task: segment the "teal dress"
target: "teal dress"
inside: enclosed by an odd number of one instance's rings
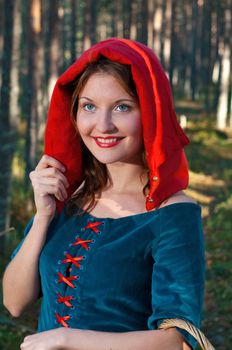
[[[204,295],[205,262],[204,247],[204,237],[202,229],[201,212],[200,205],[193,203],[175,203],[157,210],[118,218],[97,218],[86,212],[82,217],[68,216],[65,207],[61,214],[56,215],[49,226],[46,241],[39,260],[39,268],[41,280],[41,292],[42,300],[37,331],[41,332],[59,327],[66,327],[111,332],[122,332],[157,329],[162,320],[168,318],[177,318],[184,319],[199,327],[201,320]],[[190,334],[177,328],[182,334],[194,350],[197,343]],[[32,217],[23,233],[26,236],[33,222],[34,217]],[[12,259],[22,245],[23,239],[12,255]]]

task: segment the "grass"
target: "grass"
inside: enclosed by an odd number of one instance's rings
[[[205,293],[205,302],[202,329],[214,345],[217,350],[224,350],[229,349],[232,342],[232,302],[232,261],[231,257],[232,245],[232,172],[232,139],[230,133],[220,132],[214,129],[211,122],[204,122],[199,116],[194,121],[188,123],[186,132],[192,142],[186,149],[190,170],[190,185],[187,192],[202,205],[203,222],[205,235],[207,267]],[[25,335],[36,331],[38,306],[38,304],[18,319],[13,319],[1,305],[0,308],[0,349],[5,350],[17,350]],[[7,257],[19,239],[19,233],[31,214],[32,206],[28,208],[25,215],[25,209],[30,193],[24,196],[19,184],[15,182],[12,200],[12,208],[13,216],[18,219],[12,225],[16,227],[16,231],[11,235],[7,242]],[[7,260],[1,259],[0,271],[2,272]],[[18,194],[20,198],[20,206],[18,202]]]

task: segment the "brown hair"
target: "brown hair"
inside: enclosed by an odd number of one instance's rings
[[[73,194],[67,202],[67,212],[70,216],[75,214],[79,215],[83,214],[82,208],[88,203],[86,210],[91,211],[96,204],[96,197],[100,198],[103,189],[107,188],[107,184],[112,185],[112,181],[107,169],[106,165],[97,160],[88,149],[80,138],[82,152],[84,185],[79,190]],[[98,60],[90,63],[81,74],[74,83],[74,91],[72,95],[71,106],[71,116],[72,122],[76,130],[77,134],[79,133],[76,124],[76,118],[78,107],[78,98],[80,94],[91,75],[100,72],[107,73],[115,77],[126,91],[134,98],[139,102],[135,84],[132,77],[130,66],[122,64],[118,62],[112,61],[101,55]],[[147,163],[144,149],[142,157],[144,165],[144,169],[149,173],[149,169]],[[149,178],[147,184],[144,186],[143,191],[144,196],[146,196],[146,190],[149,189]]]

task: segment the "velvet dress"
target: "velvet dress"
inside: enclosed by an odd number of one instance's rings
[[[180,318],[193,323],[196,327],[200,327],[204,294],[205,263],[204,248],[204,237],[201,221],[201,208],[197,203],[175,203],[156,210],[118,218],[97,218],[85,211],[83,216],[68,216],[65,206],[61,213],[56,214],[49,226],[46,241],[39,259],[39,269],[41,281],[41,292],[42,300],[38,326],[39,332],[61,327],[67,327],[100,331],[121,332],[156,329],[162,320],[166,318]],[[197,343],[190,334],[177,328],[184,336],[187,342],[195,349]],[[31,228],[33,221],[33,216],[24,231],[25,237]],[[23,242],[23,239],[10,257],[12,258],[16,255]]]

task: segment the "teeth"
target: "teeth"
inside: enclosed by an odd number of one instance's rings
[[[97,138],[98,142],[103,143],[112,143],[117,141],[118,139],[119,141],[119,138],[107,139]]]

